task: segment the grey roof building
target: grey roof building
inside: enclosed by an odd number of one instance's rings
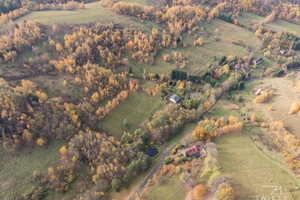
[[[175,95],[170,96],[170,101],[174,103],[179,103],[180,99],[180,98],[177,94],[173,94]]]
[[[261,58],[259,58],[257,59],[253,62],[257,65],[262,63],[263,61],[263,59]]]

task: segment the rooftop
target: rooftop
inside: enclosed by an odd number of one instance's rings
[[[180,98],[177,94],[173,94],[175,95],[170,96],[170,101],[175,102],[173,103],[178,103],[180,99]]]

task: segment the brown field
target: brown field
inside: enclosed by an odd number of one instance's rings
[[[252,86],[253,89],[257,89],[262,86],[271,86],[275,88],[275,92],[273,96],[265,103],[259,104],[255,104],[251,101],[249,102],[256,112],[259,114],[268,122],[276,121],[281,120],[289,131],[294,134],[300,139],[300,114],[289,114],[290,107],[293,101],[300,100],[300,92],[296,87],[291,85],[293,80],[288,78],[269,78],[258,81],[255,81]],[[268,109],[271,105],[273,107],[273,111],[269,111]]]

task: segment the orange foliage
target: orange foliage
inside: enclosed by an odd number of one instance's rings
[[[273,138],[275,143],[278,147],[278,148],[282,149],[285,160],[288,164],[288,167],[293,170],[296,175],[300,177],[300,160],[298,159],[300,154],[299,149],[300,141],[300,139],[297,139],[294,135],[290,133],[285,129],[284,125],[281,121],[277,121],[272,123],[271,122],[268,134]]]
[[[257,116],[255,112],[251,117],[251,122],[255,122],[257,120]]]
[[[270,111],[274,110],[273,109],[273,107],[271,106],[267,109]]]
[[[193,188],[193,197],[196,199],[198,199],[202,197],[206,194],[206,187],[201,184],[198,185]]]
[[[64,146],[59,149],[61,150],[59,150],[62,155],[68,154],[67,153],[68,151],[65,145]]]
[[[289,114],[290,113],[291,114],[295,114],[299,112],[300,110],[300,101],[297,101],[293,102],[291,106]]]

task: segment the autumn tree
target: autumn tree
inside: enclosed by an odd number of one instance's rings
[[[45,144],[45,143],[44,139],[40,138],[38,139],[37,140],[37,144],[40,146],[44,146]]]
[[[292,114],[295,114],[299,112],[300,110],[300,101],[296,101],[291,104],[290,112],[288,113]]]
[[[201,184],[198,185],[193,188],[193,196],[195,199],[199,199],[205,195],[206,194],[206,190],[205,186],[204,186]]]
[[[235,195],[234,191],[231,186],[227,183],[224,183],[220,184],[215,194],[214,195],[214,199],[221,200],[233,200],[235,199]]]
[[[254,112],[251,116],[251,122],[256,122],[257,118],[256,112],[255,114]]]

